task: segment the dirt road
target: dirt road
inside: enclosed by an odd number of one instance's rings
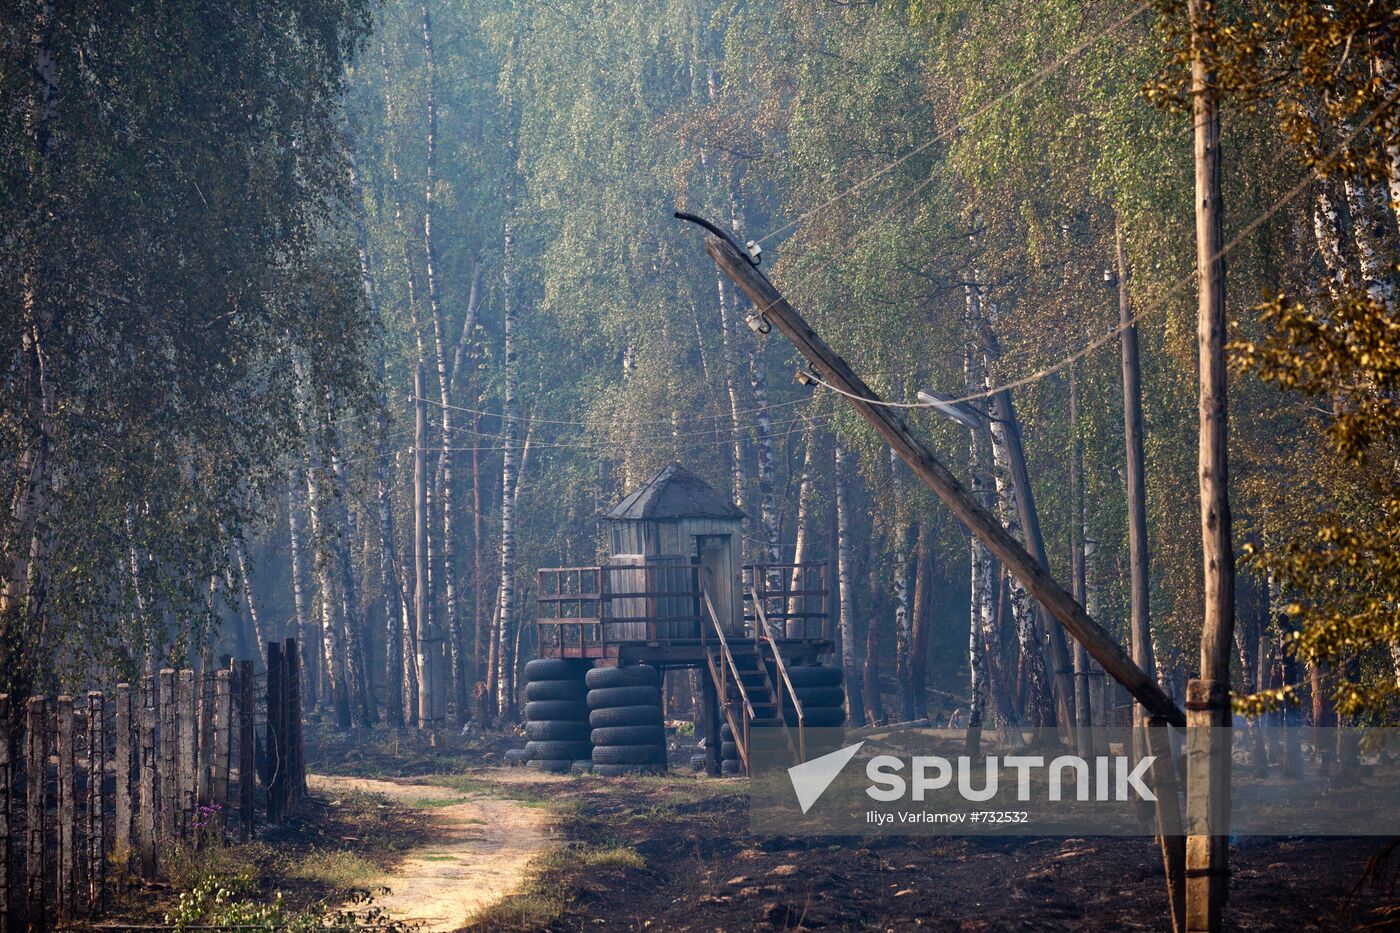
[[[475,913],[517,890],[522,885],[529,861],[548,850],[553,844],[546,831],[546,811],[514,800],[478,796],[447,788],[405,780],[394,781],[353,777],[310,775],[307,782],[313,792],[330,795],[340,791],[361,791],[381,795],[401,805],[422,808],[429,816],[433,838],[429,844],[408,852],[396,870],[374,882],[390,890],[375,902],[398,919],[419,923],[425,931],[455,930]]]

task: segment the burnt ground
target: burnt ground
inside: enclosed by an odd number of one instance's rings
[[[1151,839],[1125,838],[756,838],[750,835],[743,783],[682,777],[621,779],[589,777],[523,781],[523,772],[477,771],[474,780],[505,783],[513,794],[534,794],[551,801],[566,848],[540,863],[531,885],[479,919],[472,930],[818,930],[1165,930],[1166,902],[1159,854]],[[1227,922],[1232,929],[1259,931],[1399,929],[1395,858],[1368,876],[1368,862],[1385,847],[1387,839],[1247,839],[1232,848],[1233,877]]]

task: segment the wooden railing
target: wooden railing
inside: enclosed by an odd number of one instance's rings
[[[732,652],[708,595],[702,591],[701,598],[703,612],[709,624],[701,629],[702,646],[709,646],[707,627],[717,639],[720,655],[718,667],[710,650],[705,650],[705,658],[712,678],[717,688],[718,702],[730,727],[746,774],[750,771],[749,748],[750,726],[756,715]],[[743,711],[740,721],[736,723],[729,691],[731,673]]]
[[[795,751],[799,763],[806,762],[805,743],[805,716],[801,702],[791,681],[777,641],[774,637],[768,622],[763,606],[763,601],[751,587],[750,591],[756,619],[754,632],[756,642],[760,645],[766,642],[771,653],[778,675],[778,682],[775,686],[774,697],[777,702],[778,715],[782,716],[783,706],[782,700],[785,693],[794,709],[797,721],[796,727],[797,737]],[[762,658],[761,649],[758,656]]]
[[[698,568],[690,564],[670,563],[627,564],[586,567],[542,568],[537,573],[536,623],[539,646],[605,650],[608,644],[622,642],[645,642],[658,643],[699,639],[703,625],[699,602]]]
[[[831,638],[831,569],[829,560],[796,563],[764,563],[745,566],[743,571],[746,582],[745,594],[751,601],[751,606],[762,606],[772,629],[781,638],[810,640]],[[746,613],[746,621],[752,624],[757,620],[751,607]]]

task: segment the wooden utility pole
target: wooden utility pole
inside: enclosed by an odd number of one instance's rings
[[[1230,725],[1229,670],[1234,618],[1234,570],[1228,490],[1227,429],[1227,378],[1225,354],[1225,279],[1221,206],[1219,93],[1212,68],[1214,0],[1188,0],[1191,35],[1191,89],[1194,126],[1195,209],[1197,242],[1199,395],[1199,476],[1204,575],[1204,605],[1200,678],[1189,683],[1187,702],[1192,728],[1188,741],[1187,927],[1188,931],[1220,931],[1227,889],[1230,750],[1223,728]]]
[[[1178,726],[1185,726],[1186,716],[1147,674],[1137,667],[1119,645],[981,504],[977,503],[947,467],[943,465],[926,445],[912,434],[902,418],[888,408],[839,355],[834,352],[751,262],[726,240],[713,235],[706,240],[706,250],[721,269],[746,293],[764,317],[778,328],[814,366],[823,380],[847,395],[853,407],[875,428],[916,474],[1053,615],[1128,692],[1153,713]]]

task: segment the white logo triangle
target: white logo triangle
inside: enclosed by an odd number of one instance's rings
[[[788,773],[803,814],[807,813],[865,742],[863,741],[857,743],[789,768]]]

